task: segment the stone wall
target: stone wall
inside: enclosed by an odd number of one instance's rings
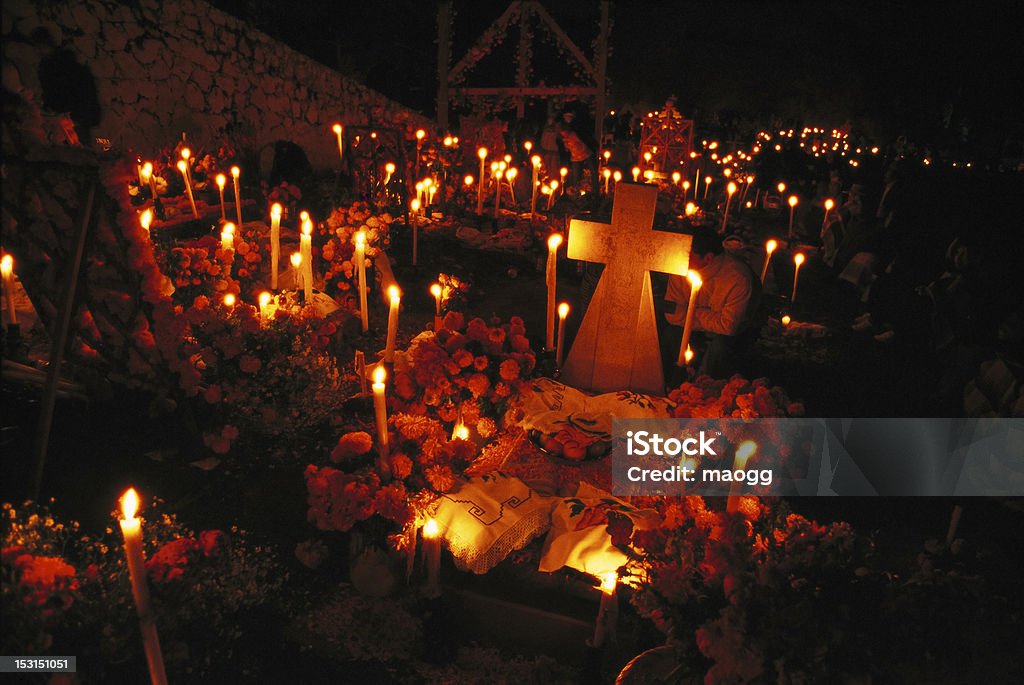
[[[4,54],[3,85],[9,92],[33,91],[37,103],[42,102],[39,63],[57,50],[66,50],[94,76],[101,116],[89,137],[108,137],[114,146],[149,156],[165,145],[173,145],[184,130],[195,145],[213,145],[226,141],[257,150],[278,140],[290,140],[303,148],[314,168],[328,168],[338,163],[337,144],[330,126],[338,120],[347,125],[364,125],[370,112],[375,120],[429,127],[430,120],[308,58],[200,0],[138,0],[121,3],[110,0],[79,0],[73,3],[48,0],[5,0],[2,4]]]

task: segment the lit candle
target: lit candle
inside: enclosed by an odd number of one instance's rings
[[[690,182],[688,180],[684,180],[682,184],[683,192],[683,200],[685,201],[688,195],[688,192],[691,186]]]
[[[226,176],[221,173],[214,178],[219,191],[219,199],[221,211],[221,220],[226,221],[226,209],[224,197],[224,191],[226,184]]]
[[[609,194],[609,183],[612,175],[612,171],[607,167],[605,167],[602,172],[602,175],[604,179],[604,186],[603,188],[605,196]]]
[[[734,458],[733,467],[733,472],[745,470],[747,462],[752,455],[756,452],[758,446],[756,442],[748,440],[743,442],[737,446]],[[729,492],[727,503],[727,512],[732,513],[738,511],[739,504],[741,496],[740,493],[742,486],[743,479],[734,477]]]
[[[674,171],[671,176],[672,182],[675,185],[679,185],[682,177],[681,173],[678,171]]]
[[[709,189],[713,179],[711,176],[706,176],[704,180],[705,180],[705,191],[703,197],[705,201],[708,197]]]
[[[824,203],[825,212],[823,220],[822,229],[822,234],[827,227],[829,214],[834,207],[835,204],[833,198],[827,198]]]
[[[235,294],[231,293],[226,293],[223,299],[223,303],[228,310],[232,310],[237,302],[237,298]]]
[[[634,182],[638,182],[640,173],[641,171],[639,167],[638,166],[634,166],[631,171],[633,179]]]
[[[565,323],[569,310],[569,304],[564,302],[558,305],[558,315],[559,319],[558,324],[556,355],[556,366],[560,368],[563,360],[565,329]]]
[[[136,606],[151,683],[155,685],[166,685],[167,679],[150,597],[143,547],[141,520],[135,516],[138,508],[139,498],[134,488],[130,488],[121,498],[121,504],[123,517],[119,522],[125,542],[124,546],[134,602]]]
[[[595,630],[591,646],[595,648],[602,647],[609,636],[614,636],[616,627],[618,612],[617,583],[617,573],[613,571],[601,575],[601,597],[599,610],[595,626]]]
[[[397,334],[398,318],[400,303],[400,292],[397,287],[392,285],[388,290],[390,302],[387,333],[384,360],[387,363],[392,363],[394,359],[394,351]]]
[[[795,207],[796,207],[798,203],[798,199],[796,195],[791,195],[788,199],[788,204],[790,209],[789,213],[789,217],[788,236],[791,237],[793,236],[793,224]]]
[[[153,218],[153,213],[151,209],[147,208],[140,215],[140,225],[148,234],[150,230]]]
[[[441,307],[442,303],[442,289],[440,284],[436,283],[430,286],[430,292],[433,296],[435,300],[434,332],[436,332],[440,330],[442,326]]]
[[[184,160],[179,160],[177,163],[177,167],[182,175],[186,190],[187,196],[189,200],[192,212],[195,218],[199,220],[199,213],[195,201],[188,173],[188,163]]]
[[[550,351],[555,348],[555,326],[557,273],[557,251],[563,240],[561,234],[555,233],[548,238],[548,257],[546,267],[547,297],[546,317],[546,349]]]
[[[143,177],[150,186],[151,195],[155,203],[157,197],[157,193],[155,179],[153,172],[153,165],[149,161],[143,164],[142,171]]]
[[[694,352],[690,346],[687,346],[684,355],[684,360],[686,365],[690,364],[694,356]]]
[[[367,376],[366,371],[365,356],[362,350],[356,350],[354,358],[354,371],[359,378],[360,382],[360,393],[364,395],[368,394]]]
[[[504,174],[510,190],[510,200],[512,205],[515,205],[516,201],[514,191],[514,179],[516,178],[518,171],[516,167],[511,167]]]
[[[793,259],[795,267],[792,292],[791,297],[791,302],[795,300],[797,289],[799,270],[805,259],[805,255],[799,252],[794,255]]]
[[[300,238],[300,253],[302,257],[303,273],[303,282],[305,297],[308,303],[312,297],[313,277],[313,263],[311,245],[312,221],[308,218],[303,220]]]
[[[730,181],[727,187],[727,202],[723,216],[721,231],[723,234],[726,229],[728,216],[731,200],[737,189],[737,185],[733,182]]]
[[[240,194],[240,168],[237,166],[232,166],[230,171],[233,181],[233,185],[235,198],[237,219],[238,225],[242,226],[242,208]]]
[[[386,370],[382,365],[378,365],[374,372],[372,388],[379,447],[378,466],[378,471],[383,479],[390,479],[389,442],[385,388]]]
[[[396,168],[395,164],[391,162],[387,162],[385,166],[386,178],[385,176],[384,184],[385,188],[389,183],[391,178]]]
[[[497,218],[499,214],[501,193],[502,180],[506,166],[507,166],[505,162],[499,162],[496,167],[494,172],[495,186],[495,196],[494,217]]]
[[[695,175],[693,187],[694,189],[694,193],[693,200],[696,201],[699,190],[700,178],[700,170],[699,165],[695,164]],[[691,152],[691,158],[694,158],[695,154]]]
[[[697,295],[702,285],[702,281],[698,273],[693,270],[688,270],[687,277],[690,283],[690,295],[684,325],[683,336],[676,365],[683,366],[686,362],[685,353],[688,348],[692,330]]]
[[[788,315],[783,315],[781,319],[781,322],[784,327],[788,327],[791,322],[791,317],[787,314]]]
[[[276,291],[278,288],[278,276],[280,256],[280,224],[282,213],[282,206],[278,203],[274,203],[271,208],[270,214],[271,220],[270,236],[271,258],[271,289]]]
[[[531,157],[532,174],[531,187],[531,219],[536,215],[536,206],[539,170],[541,165],[541,158],[537,154]]]
[[[423,539],[425,563],[427,574],[427,581],[425,591],[425,595],[432,598],[439,597],[441,593],[440,580],[440,561],[441,545],[440,530],[436,521],[431,517],[423,527]]]
[[[562,167],[559,169],[560,181],[561,186],[554,186],[556,187],[560,187],[563,189],[560,193],[564,192],[565,180],[567,176],[568,172],[568,167]]]
[[[618,170],[615,170],[612,176],[612,177],[614,184],[616,184],[620,182],[622,178],[622,172]]]
[[[302,267],[302,258],[300,253],[294,252],[290,257],[290,261],[294,275],[296,292],[303,290],[302,283],[304,275],[304,270]]]
[[[686,203],[684,210],[686,216],[689,217],[695,215],[697,211],[697,206],[692,200]],[[695,193],[696,196],[696,190]]]
[[[653,181],[654,177],[654,171],[650,169],[645,170],[643,174],[645,182],[649,183]]]
[[[8,324],[14,326],[18,325],[17,315],[15,307],[14,292],[14,284],[13,257],[9,254],[5,254],[0,260],[0,274],[2,274],[2,279],[5,296],[8,315]]]
[[[365,263],[365,233],[361,231],[355,235],[355,253],[358,276],[358,283],[362,330],[365,334],[368,330],[367,292]]]
[[[265,323],[268,321],[270,312],[269,308],[272,297],[271,293],[267,291],[264,291],[259,294],[258,299],[260,313],[261,323]]]
[[[221,249],[225,252],[231,251],[232,253],[229,257],[229,261],[233,261],[233,253],[234,248],[233,243],[233,238],[236,227],[233,223],[228,222],[223,225],[221,236]]]
[[[339,157],[342,162],[344,157],[343,136],[343,127],[340,123],[336,123],[331,127],[336,136],[339,153]]]
[[[480,173],[479,178],[480,180],[477,191],[477,214],[482,214],[483,210],[484,189],[485,169],[485,162],[488,152],[486,148],[480,147],[477,152],[480,162]]]
[[[550,189],[550,192],[547,204],[547,210],[551,210],[552,202],[554,201],[555,193],[559,186],[559,181],[552,180],[549,185]]]
[[[773,253],[778,248],[778,242],[773,239],[769,239],[765,245],[766,256],[765,259],[761,274],[761,282],[764,283],[771,258]]]

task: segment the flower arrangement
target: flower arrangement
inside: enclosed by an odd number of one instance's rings
[[[366,202],[357,202],[348,207],[338,207],[317,227],[322,241],[321,255],[327,266],[324,274],[325,292],[339,300],[349,301],[354,297],[358,284],[357,267],[355,263],[355,235],[361,231],[365,234],[366,248],[366,269],[372,269],[374,260],[382,254],[383,248],[390,244],[390,226],[394,220],[390,214],[375,214]],[[349,302],[350,309],[356,304]]]
[[[450,312],[445,315],[442,328],[433,334],[419,337],[406,353],[396,357],[394,391],[391,402],[398,411],[431,416],[452,425],[460,421],[486,439],[492,437],[505,420],[506,413],[519,393],[523,382],[535,368],[536,358],[527,338],[524,324],[519,317],[512,317],[506,324],[495,318],[489,323],[477,317],[467,323],[461,312]]]
[[[767,379],[762,378],[750,381],[736,374],[728,380],[717,380],[707,376],[700,376],[693,381],[684,383],[669,393],[669,400],[674,406],[672,416],[676,418],[719,418],[798,417],[804,414],[803,404],[791,401],[781,387],[768,385]]]
[[[77,653],[88,678],[97,682],[124,681],[126,674],[144,670],[127,568],[116,524],[97,536],[84,535],[77,522],[63,523],[43,508],[30,503],[19,509],[3,504],[5,528],[2,545],[4,650],[19,654]],[[181,525],[172,516],[157,513],[159,503],[150,508],[144,542],[153,603],[169,675],[184,679],[187,668],[194,676],[222,666],[224,660],[238,644],[237,614],[270,604],[283,582],[283,575],[271,559],[269,549],[252,546],[243,531],[208,530],[197,533]]]

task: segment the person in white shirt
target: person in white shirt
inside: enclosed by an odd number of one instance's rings
[[[688,268],[700,274],[702,284],[695,303],[694,330],[703,333],[708,345],[700,357],[699,373],[725,379],[736,372],[736,352],[740,340],[756,330],[756,315],[760,306],[761,282],[746,262],[724,251],[720,239],[712,228],[700,227],[694,233]],[[664,336],[666,351],[673,349],[678,353],[690,295],[689,280],[679,276],[670,276],[665,297],[667,305],[665,318],[668,325]],[[697,346],[691,344],[696,353]]]

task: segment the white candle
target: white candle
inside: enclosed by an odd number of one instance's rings
[[[313,265],[311,245],[312,222],[308,218],[303,221],[302,230],[300,237],[300,254],[302,255],[303,275],[303,284],[307,303],[312,299],[313,275]]]
[[[150,230],[153,218],[153,210],[148,208],[140,214],[140,224],[142,228],[146,231],[148,236]]]
[[[386,178],[385,176],[384,185],[386,189],[394,172],[396,168],[395,164],[391,162],[387,162],[385,166]]]
[[[440,285],[436,283],[430,286],[430,292],[435,299],[435,306],[434,329],[435,332],[439,331],[442,327],[443,323],[441,315],[442,295],[442,289]]]
[[[365,233],[361,231],[355,235],[355,255],[358,274],[358,284],[362,331],[368,332],[367,291],[365,263]]]
[[[615,635],[618,612],[617,583],[617,575],[615,571],[602,574],[601,585],[601,600],[591,647],[596,648],[602,647],[608,638]]]
[[[724,233],[726,229],[728,216],[731,200],[737,189],[737,185],[733,182],[729,182],[727,189],[727,202],[723,216],[722,226],[720,232]]]
[[[555,192],[559,186],[559,182],[553,179],[550,183],[550,192],[547,204],[547,210],[550,210],[555,197]]]
[[[150,186],[151,194],[153,201],[155,202],[157,198],[157,193],[155,179],[152,163],[145,162],[142,169],[144,178]]]
[[[231,251],[229,257],[229,261],[233,262],[234,254],[233,238],[236,226],[232,223],[228,222],[223,225],[221,236],[221,249],[225,252]]]
[[[280,224],[282,213],[282,206],[278,203],[274,203],[271,208],[270,216],[271,216],[270,240],[271,254],[271,289],[276,291],[278,288],[278,278],[280,255]]]
[[[398,318],[400,303],[400,290],[395,286],[390,286],[388,290],[390,303],[384,361],[387,363],[392,363],[394,359],[394,351],[397,334]]]
[[[690,295],[684,325],[683,335],[677,360],[677,365],[682,366],[686,365],[686,351],[689,347],[690,335],[691,337],[697,295],[702,285],[702,281],[698,273],[693,270],[688,270],[687,277],[690,283]]]
[[[242,208],[240,194],[240,168],[237,166],[232,166],[230,171],[233,181],[233,185],[235,198],[236,208],[237,222],[240,227],[243,223],[242,218]]]
[[[631,171],[633,179],[634,182],[638,182],[641,170],[638,166],[634,166]]]
[[[713,180],[711,176],[706,176],[704,180],[705,180],[705,191],[703,197],[704,200],[707,200],[710,186]]]
[[[793,236],[793,224],[795,207],[796,207],[798,203],[798,199],[796,195],[791,195],[788,199],[788,204],[790,209],[789,214],[788,236],[791,237]]]
[[[14,295],[14,282],[13,257],[9,254],[5,254],[0,260],[0,275],[1,273],[7,308],[9,325],[16,326],[18,323]]]
[[[431,517],[423,527],[423,536],[424,554],[427,577],[425,596],[432,598],[439,597],[441,593],[440,580],[440,564],[441,542],[440,530],[436,521]]]
[[[556,357],[556,366],[560,368],[563,360],[565,329],[565,323],[569,310],[569,304],[563,302],[558,307],[558,315],[559,319],[557,336]]]
[[[258,299],[261,323],[265,324],[269,319],[270,310],[269,309],[272,296],[270,292],[264,291],[259,294]]]
[[[605,166],[602,173],[604,181],[603,188],[604,194],[607,195],[609,194],[609,184],[612,174],[612,170]]]
[[[792,292],[791,297],[791,302],[795,301],[797,289],[799,270],[805,259],[804,254],[799,252],[795,254],[793,259],[795,267]]]
[[[199,219],[199,215],[188,174],[188,163],[184,160],[179,160],[177,163],[177,167],[183,176],[183,180],[185,185],[186,191],[194,218]]]
[[[497,218],[499,214],[500,206],[502,178],[504,174],[504,170],[503,165],[506,163],[502,162],[499,165],[494,175],[496,192],[495,193],[495,198],[494,217]]]
[[[765,259],[761,274],[761,282],[764,283],[772,255],[778,246],[777,240],[769,239],[765,245],[766,256]]]
[[[557,251],[563,240],[561,234],[555,233],[548,237],[548,256],[546,268],[547,297],[546,314],[546,349],[550,351],[555,348],[555,326],[557,275]]]
[[[335,123],[332,127],[333,131],[336,135],[339,153],[339,158],[343,161],[344,154],[343,141],[343,126],[339,123]]]
[[[539,182],[538,176],[541,163],[541,158],[537,154],[531,157],[532,172],[531,189],[531,218],[535,217],[536,211],[537,190]]]
[[[302,258],[300,253],[296,252],[290,256],[290,261],[295,280],[295,288],[296,292],[302,290],[304,293],[302,282],[304,279],[304,270],[302,266]]]
[[[141,527],[141,520],[135,516],[139,502],[137,492],[132,487],[121,497],[121,502],[123,517],[119,522],[125,542],[124,546],[134,602],[141,630],[151,683],[155,685],[166,685],[167,681],[160,644],[151,603],[146,570]]]
[[[488,152],[486,148],[480,147],[477,152],[480,162],[480,166],[479,183],[477,191],[477,214],[482,214],[483,210],[484,192],[485,166],[485,162]]]
[[[385,389],[386,369],[379,364],[374,372],[372,388],[379,447],[378,466],[378,471],[382,478],[390,480],[389,441]]]
[[[828,223],[828,218],[831,211],[834,207],[834,200],[831,198],[827,198],[824,203],[825,213],[823,218],[822,229],[822,236],[827,227]]]
[[[757,451],[757,444],[753,441],[748,440],[737,446],[733,464],[733,471],[742,471],[746,468],[746,464],[749,459]],[[727,503],[727,512],[732,513],[737,512],[741,496],[742,480],[734,478],[730,487]]]
[[[219,198],[221,213],[221,220],[226,221],[226,209],[224,195],[224,191],[226,184],[226,176],[221,173],[214,178],[219,191]]]
[[[516,200],[514,190],[514,179],[516,178],[518,170],[514,167],[512,167],[505,171],[505,178],[508,184],[510,192],[510,201],[513,206],[516,204]]]

